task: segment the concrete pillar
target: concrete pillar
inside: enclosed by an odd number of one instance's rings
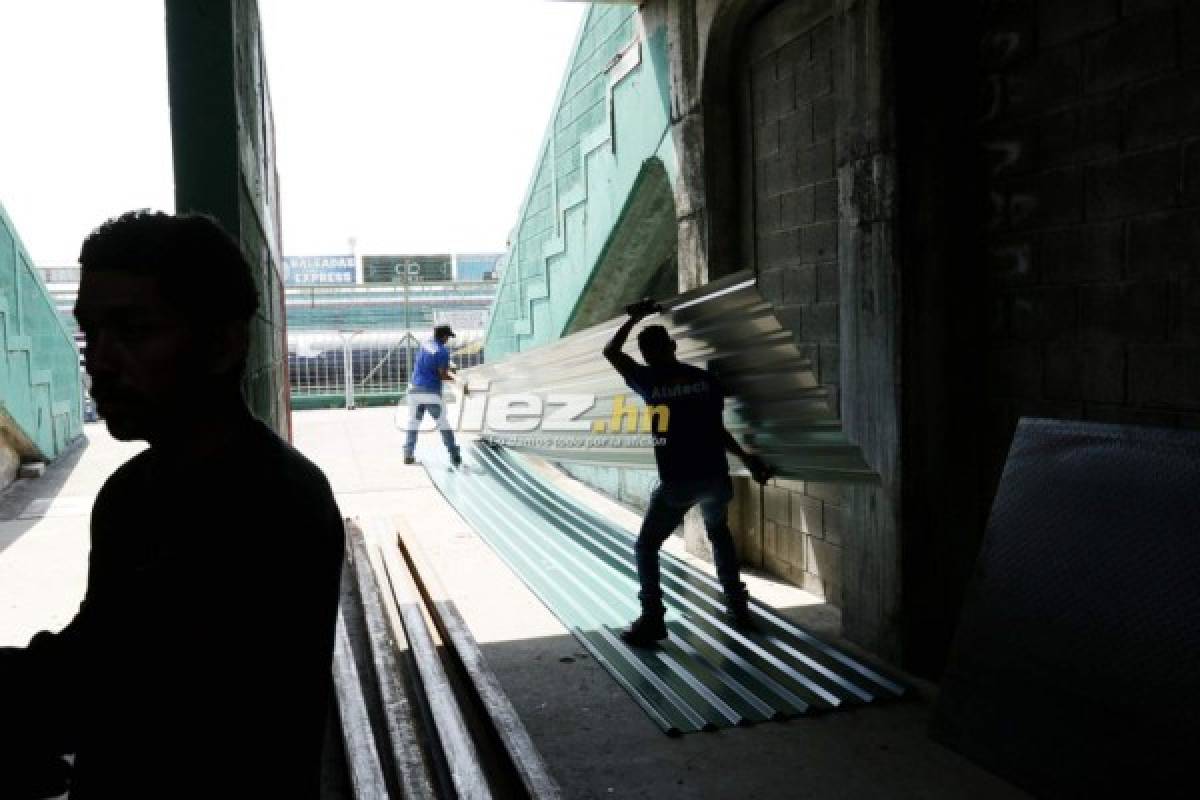
[[[894,102],[884,64],[891,64],[891,0],[838,0],[836,7],[835,79],[839,88],[836,155],[839,187],[840,317],[842,408],[843,426],[849,438],[861,447],[867,460],[881,475],[880,487],[856,486],[849,490],[847,535],[844,544],[843,624],[845,636],[888,659],[900,659],[901,572],[900,523],[901,472],[900,399],[901,292],[896,230]]]
[[[278,177],[275,167],[274,125],[263,53],[258,10],[256,0],[166,0],[167,59],[176,206],[178,213],[197,212],[212,215],[240,244],[251,265],[261,305],[250,327],[251,341],[243,390],[253,411],[285,438],[290,438],[290,398],[281,268],[281,240],[279,226]]]

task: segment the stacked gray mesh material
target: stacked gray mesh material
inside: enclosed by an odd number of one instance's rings
[[[933,729],[937,738],[1037,795],[1052,797],[1109,797],[1123,791],[1139,797],[1197,796],[1191,764],[1200,748],[1200,433],[1026,418],[1019,424],[1006,464],[943,683]]]

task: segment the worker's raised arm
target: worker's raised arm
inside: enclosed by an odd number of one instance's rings
[[[640,319],[631,316],[618,328],[613,337],[603,349],[603,353],[606,359],[620,370],[620,366],[617,362],[617,358],[621,356],[628,358],[622,351],[625,343],[631,330]]]
[[[623,348],[632,329],[638,322],[650,314],[662,309],[652,298],[644,298],[638,302],[625,307],[629,316],[622,325],[618,328],[613,337],[603,349],[603,356],[623,375],[627,375],[630,368],[636,366],[636,362],[623,352]]]

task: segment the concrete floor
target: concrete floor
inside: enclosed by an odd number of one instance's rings
[[[399,516],[417,535],[568,798],[970,798],[1022,798],[1022,793],[926,738],[930,689],[916,700],[779,723],[668,739],[438,494],[420,468],[401,464],[401,433],[395,429],[390,409],[364,409],[352,412],[320,411],[295,414],[295,444],[327,472],[345,516]],[[746,578],[754,595],[821,633],[837,635],[838,612],[809,593],[753,573]],[[641,518],[549,468],[544,471],[566,492],[634,530]],[[701,564],[684,553],[681,538],[667,543],[674,554]]]
[[[0,646],[23,646],[38,630],[58,630],[73,618],[82,599],[86,583],[90,510],[95,497],[107,477],[120,465],[145,448],[145,443],[122,443],[113,439],[102,424],[85,425],[85,439],[78,442],[38,479],[17,481],[0,493]]]
[[[394,426],[391,408],[353,411],[313,411],[294,414],[295,445],[326,471],[344,515],[396,517],[413,530],[444,582],[568,798],[970,798],[977,800],[1024,797],[1020,792],[925,737],[932,689],[924,684],[914,700],[747,728],[667,738],[447,504],[420,468],[401,465],[401,433]],[[0,495],[0,645],[23,645],[37,629],[58,629],[69,620],[82,596],[86,575],[87,511],[105,476],[142,447],[113,441],[101,426],[87,426],[88,443],[52,467],[42,479],[18,482]],[[746,580],[755,596],[825,635],[837,635],[838,611],[798,589],[762,576],[749,575]],[[545,475],[559,482],[561,489],[633,529],[638,516],[546,468]],[[680,539],[667,546],[685,558]]]

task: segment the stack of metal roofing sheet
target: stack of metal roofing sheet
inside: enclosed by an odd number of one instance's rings
[[[672,734],[747,724],[901,696],[905,686],[817,638],[758,603],[751,608],[763,632],[745,635],[733,629],[724,609],[720,587],[712,576],[663,553],[662,577],[670,636],[658,650],[635,650],[623,645],[617,634],[639,613],[632,536],[628,531],[583,508],[526,469],[518,456],[496,445],[475,443],[464,447],[465,466],[449,469],[440,448],[429,444],[419,452],[438,488],[480,535],[631,695],[665,732]]]
[[[878,478],[857,447],[846,439],[839,422],[835,390],[818,384],[812,361],[799,352],[791,332],[781,326],[768,303],[758,294],[752,272],[741,272],[663,302],[663,311],[644,320],[634,330],[626,349],[637,358],[636,333],[646,325],[663,324],[677,344],[680,361],[712,369],[732,396],[726,401],[726,424],[729,430],[763,455],[781,477],[818,481],[871,482]],[[521,432],[492,429],[485,415],[483,433],[507,446],[556,461],[653,469],[653,453],[645,434],[611,431],[615,398],[636,405],[641,416],[643,405],[600,353],[622,321],[614,319],[535,349],[465,371],[460,376],[469,386],[471,398],[521,392],[538,396],[544,408],[567,396],[594,396],[594,403],[578,418],[587,422],[582,431],[548,430],[544,422],[537,430]],[[736,462],[730,464],[735,473],[743,467]]]

